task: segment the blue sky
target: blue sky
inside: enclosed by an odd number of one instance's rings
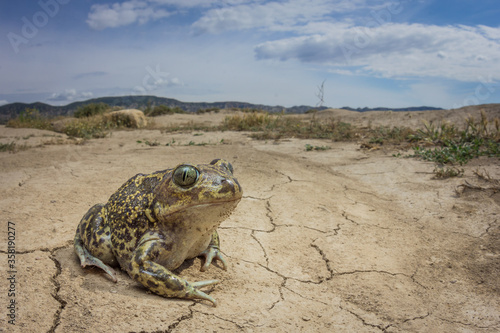
[[[402,107],[423,105],[451,108],[474,104],[500,103],[500,2],[496,0],[394,0],[284,0],[280,1],[214,0],[43,0],[37,1],[19,0],[0,3],[0,103],[43,101],[56,106],[96,97],[124,95],[153,95],[174,98],[184,101],[238,101],[285,106],[318,104],[318,88],[324,81],[324,105],[334,107]]]

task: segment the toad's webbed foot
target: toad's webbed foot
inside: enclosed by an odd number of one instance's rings
[[[109,275],[113,282],[117,282],[116,274],[114,270],[109,266],[105,264],[99,259],[90,254],[84,245],[82,241],[78,232],[77,232],[75,236],[74,245],[75,251],[80,259],[81,267],[91,266],[95,266],[100,268],[106,272]]]
[[[218,248],[209,246],[209,247],[199,255],[205,257],[205,262],[203,266],[202,266],[200,270],[204,271],[207,269],[214,259],[220,260],[222,264],[222,268],[227,271],[227,264],[219,249]]]
[[[217,231],[214,231],[212,235],[211,241],[207,249],[200,253],[199,256],[205,257],[205,262],[203,266],[199,270],[204,271],[207,269],[214,259],[220,260],[222,264],[224,270],[227,270],[227,264],[219,248],[220,242],[219,237]]]

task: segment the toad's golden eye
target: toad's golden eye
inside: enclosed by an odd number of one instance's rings
[[[194,166],[188,165],[179,165],[175,170],[173,174],[173,179],[174,183],[182,187],[187,187],[191,186],[196,183],[197,180],[199,176],[199,172]]]

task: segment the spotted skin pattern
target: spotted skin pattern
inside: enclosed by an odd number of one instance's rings
[[[96,204],[84,215],[76,231],[74,243],[75,251],[83,267],[91,265],[101,268],[116,282],[116,274],[112,266],[118,266],[127,272],[129,276],[153,292],[162,296],[192,299],[205,299],[216,305],[216,301],[210,296],[199,290],[199,288],[220,282],[212,280],[191,283],[171,272],[186,260],[198,256],[205,256],[205,263],[200,270],[205,271],[213,260],[220,260],[224,270],[228,269],[219,249],[219,237],[215,228],[234,211],[242,196],[242,188],[233,174],[231,163],[217,158],[209,164],[194,165],[182,164],[174,168],[147,174],[139,174],[131,178],[116,191],[105,204]]]

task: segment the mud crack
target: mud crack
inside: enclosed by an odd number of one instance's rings
[[[191,304],[193,305],[188,306],[189,312],[190,310],[189,314],[184,315],[177,319],[175,322],[168,326],[167,331],[166,329],[165,333],[169,333],[173,331],[180,323],[186,320],[189,320],[193,318],[194,312],[192,308],[195,304]]]
[[[345,311],[351,314],[357,318],[359,320],[366,326],[371,327],[378,329],[383,332],[387,332],[388,329],[397,325],[398,324],[404,324],[413,321],[418,320],[422,320],[430,316],[432,314],[429,312],[424,315],[406,319],[396,323],[392,323],[385,326],[381,324],[379,325],[372,324],[366,321],[362,316],[351,310],[345,308],[340,305],[340,308]]]
[[[430,316],[431,314],[429,311],[426,315],[414,317],[414,318],[405,319],[402,323],[406,323],[411,321],[422,320]]]
[[[322,258],[325,263],[327,269],[329,273],[329,276],[319,281],[321,282],[318,283],[322,283],[322,282],[331,280],[335,274],[330,264],[330,260],[329,260],[324,252],[318,245],[314,244],[314,242],[318,239],[316,239],[309,245],[312,247],[320,254]]]
[[[276,173],[282,175],[280,176],[286,177],[288,181],[284,182],[285,183],[273,184],[271,187],[269,191],[272,192],[274,191],[275,187],[280,186],[286,184],[288,184],[294,181],[291,177],[278,170],[275,170]]]
[[[252,231],[251,236],[257,243],[260,247],[263,252],[265,261],[266,261],[266,267],[270,266],[269,265],[269,258],[268,256],[265,248],[259,240],[255,235],[255,231],[256,230]],[[262,232],[261,230],[260,232]]]
[[[184,321],[189,320],[193,318],[194,310],[191,308],[197,303],[195,303],[188,306],[189,312],[190,310],[189,314],[184,315],[180,317],[173,323],[168,326],[167,330],[165,330],[149,332],[143,330],[138,332],[134,331],[130,331],[127,333],[168,333],[173,332],[173,331],[178,325]]]
[[[369,323],[361,316],[355,312],[348,309],[342,307],[342,305],[339,305],[340,309],[349,313],[355,317],[365,326],[372,327],[378,329],[383,332],[387,332],[387,329],[393,324],[391,324],[387,326],[377,325]]]
[[[485,232],[484,232],[478,237],[481,238],[482,238],[489,235],[491,229],[497,226],[498,225],[498,221],[496,218],[495,221],[491,223],[489,223],[487,228],[486,228]]]
[[[283,289],[285,286],[288,279],[289,278],[283,277],[281,278],[283,278],[282,282],[279,287],[278,290],[280,295],[280,299],[275,302],[270,306],[268,310],[272,310],[279,302],[284,301]],[[279,274],[275,272],[275,274],[279,275]]]
[[[393,202],[393,200],[391,199],[386,198],[378,196],[376,193],[372,192],[366,192],[358,189],[352,188],[347,187],[349,186],[344,186],[344,196],[349,199],[353,201],[356,201],[348,197],[347,191],[352,191],[367,195],[373,197],[374,197],[382,201],[389,202]]]
[[[331,304],[309,297],[307,297],[285,286],[283,288],[287,289],[290,292],[304,299],[314,302],[318,303],[328,306]]]
[[[451,324],[455,324],[468,327],[473,327],[479,329],[484,329],[499,328],[500,326],[499,324],[497,324],[489,326],[481,326],[476,324],[470,323],[466,323],[459,321],[451,320],[443,318],[438,318],[443,321]]]
[[[272,211],[270,202],[268,199],[266,202],[266,216],[269,220],[272,226],[272,229],[269,231],[265,231],[269,233],[275,231],[276,227],[276,225],[274,221],[274,218],[270,215],[272,215]]]
[[[232,320],[227,319],[216,315],[214,314],[210,314],[202,313],[208,316],[214,317],[218,319],[232,324],[236,326],[240,331],[244,331],[245,328],[243,326]],[[201,313],[203,312],[198,312]],[[254,325],[249,325],[252,326]],[[215,330],[214,331],[215,333]]]
[[[50,295],[59,303],[59,307],[54,316],[52,327],[49,329],[48,333],[54,333],[58,325],[59,327],[61,314],[67,304],[68,303],[59,296],[59,292],[61,287],[58,278],[62,271],[61,265],[59,261],[55,257],[55,252],[58,250],[52,250],[51,253],[50,258],[54,263],[56,267],[56,272],[51,279],[55,287],[54,292]]]
[[[269,200],[267,200],[266,203],[266,216],[269,220],[272,226],[271,230],[252,230],[251,235],[251,237],[255,240],[262,250],[263,252],[266,263],[266,267],[270,266],[269,265],[269,258],[266,250],[262,243],[259,240],[255,234],[257,233],[255,232],[271,233],[275,231],[277,226],[276,225],[272,216],[271,217],[272,213],[271,205]]]
[[[391,228],[387,227],[383,227],[378,225],[370,224],[365,224],[357,222],[348,216],[348,214],[344,209],[342,212],[342,216],[348,221],[356,225],[357,226],[370,227],[377,228],[383,230],[391,230]]]
[[[16,254],[28,254],[36,252],[36,251],[47,252],[51,253],[67,247],[71,245],[73,243],[72,239],[71,241],[67,241],[65,245],[59,246],[52,249],[46,248],[47,247],[42,248],[38,248],[29,250],[19,251],[16,250]],[[0,253],[4,254],[8,254],[8,252],[3,250],[0,250]]]

